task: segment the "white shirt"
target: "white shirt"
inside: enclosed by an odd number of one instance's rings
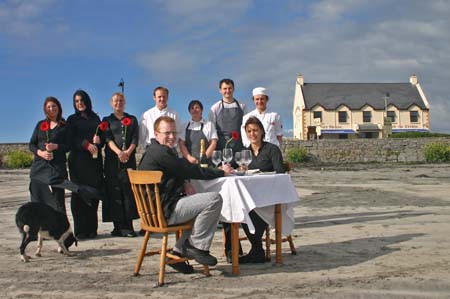
[[[211,108],[209,112],[208,119],[210,121],[215,125],[216,123],[216,117],[220,112],[223,108],[233,108],[237,107],[236,101],[234,101],[230,104],[223,101],[224,105],[222,105],[222,100],[216,102]],[[245,104],[239,102],[239,104],[242,110],[244,115],[247,113],[247,108]]]
[[[275,112],[268,112],[267,110],[261,113],[256,109],[244,115],[241,129],[242,141],[244,146],[247,147],[251,144],[250,143],[245,132],[245,124],[248,119],[252,116],[257,117],[262,123],[264,127],[265,131],[265,136],[264,141],[269,142],[276,145],[280,148],[279,140],[278,142],[277,136],[281,136],[283,135],[281,118],[279,114]]]
[[[162,110],[160,110],[155,106],[143,113],[139,127],[139,143],[144,149],[146,145],[151,143],[151,138],[155,138],[154,131],[154,122],[161,116],[168,116],[174,119],[176,123],[177,133],[179,138],[184,140],[184,130],[181,129],[180,120],[179,114],[176,111],[166,107]]]
[[[186,129],[189,123],[189,129],[193,131],[198,131],[201,129],[201,125],[203,122],[203,133],[209,142],[212,139],[218,139],[217,132],[215,126],[211,121],[207,121],[203,119],[202,120],[197,122],[192,120],[187,123],[186,123],[182,126],[184,134],[183,139],[181,137],[180,139],[185,140],[185,135]]]

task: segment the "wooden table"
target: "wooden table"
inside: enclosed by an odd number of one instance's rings
[[[232,247],[232,273],[237,276],[240,272],[238,254],[239,224],[243,222],[247,224],[251,232],[255,230],[248,213],[254,209],[256,213],[270,225],[275,228],[276,246],[276,263],[282,263],[281,244],[282,234],[286,235],[290,234],[294,226],[293,206],[298,203],[299,199],[298,195],[289,175],[287,174],[257,174],[249,176],[232,176],[210,180],[193,180],[192,182],[197,192],[205,192],[212,191],[219,192],[223,199],[223,204],[221,214],[221,220],[225,222],[231,223]]]

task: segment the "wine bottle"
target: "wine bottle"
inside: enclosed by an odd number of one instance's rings
[[[200,144],[200,154],[199,161],[200,167],[206,168],[207,166],[208,168],[208,163],[206,155],[205,144],[205,139],[201,139]]]

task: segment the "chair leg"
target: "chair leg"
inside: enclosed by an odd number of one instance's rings
[[[203,274],[206,276],[211,276],[209,269],[209,266],[207,265],[203,265]]]
[[[148,242],[150,236],[150,232],[148,231],[146,231],[144,237],[143,243],[142,243],[141,247],[136,264],[135,263],[134,276],[140,275],[139,274],[139,272],[145,255]]]
[[[270,232],[270,228],[268,225],[266,228],[266,233],[265,240],[266,248],[265,257],[266,261],[270,262],[271,260],[271,248],[270,250],[271,244]]]
[[[166,232],[163,236],[163,241],[161,249],[160,260],[160,269],[158,281],[158,286],[162,286],[164,283],[165,268],[166,262],[167,247],[168,241],[168,235]]]
[[[295,246],[293,242],[292,236],[290,235],[288,235],[287,238],[286,238],[289,243],[290,249],[291,249],[291,253],[292,255],[296,255],[297,253]]]

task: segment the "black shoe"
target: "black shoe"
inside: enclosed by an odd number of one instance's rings
[[[134,231],[130,230],[121,230],[121,233],[122,237],[137,237],[137,235]]]
[[[248,254],[241,257],[239,257],[239,264],[258,263],[265,263],[265,258],[264,249],[263,251],[255,252],[250,251]]]
[[[142,229],[138,232],[139,237],[140,236],[145,236],[146,231]]]
[[[88,234],[87,235],[88,240],[89,239],[93,239],[97,237],[97,232],[92,232]]]
[[[88,238],[88,234],[84,233],[78,233],[77,235],[76,233],[76,238],[79,240],[87,239]]]
[[[232,251],[227,251],[226,254],[226,259],[227,263],[231,264],[232,262]]]
[[[121,231],[118,229],[113,229],[115,230],[111,231],[111,236],[116,237],[121,237],[122,235]]]
[[[209,251],[201,250],[196,248],[190,244],[188,240],[187,239],[184,245],[183,252],[186,257],[190,259],[193,259],[200,264],[211,266],[213,266],[217,264],[217,260],[214,256],[210,255]]]
[[[194,268],[186,261],[182,262],[181,262],[170,264],[166,264],[175,270],[181,273],[186,274],[191,274],[194,272]],[[183,256],[179,253],[174,251],[171,253],[173,254],[180,257]]]

